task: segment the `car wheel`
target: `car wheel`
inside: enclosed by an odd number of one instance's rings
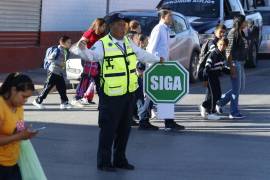
[[[197,51],[193,51],[190,62],[189,71],[190,81],[191,83],[195,83],[198,79],[198,74],[197,69],[199,61],[199,52]]]
[[[254,42],[251,44],[251,48],[249,49],[251,49],[248,54],[247,62],[246,63],[246,67],[250,68],[254,68],[256,67],[258,63],[257,54],[257,49],[256,42]]]

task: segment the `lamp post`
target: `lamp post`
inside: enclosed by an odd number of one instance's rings
[[[106,0],[106,15],[108,15],[110,10],[110,0]]]

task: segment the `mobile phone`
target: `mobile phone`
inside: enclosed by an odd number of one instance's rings
[[[46,127],[40,127],[42,128],[38,128],[31,130],[34,132],[36,132],[41,131],[46,129]]]

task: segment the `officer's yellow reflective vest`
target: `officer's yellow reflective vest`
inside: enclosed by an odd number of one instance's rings
[[[131,47],[129,40],[126,37],[124,38],[125,48],[122,48],[114,43],[111,36],[107,35],[101,39],[104,49],[104,58],[103,63],[101,66],[101,87],[106,95],[111,96],[119,96],[134,92],[138,87],[138,77],[136,73],[137,58]]]

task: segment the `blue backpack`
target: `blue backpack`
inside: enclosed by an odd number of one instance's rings
[[[60,48],[59,50],[58,46],[51,46],[53,47],[49,47],[46,51],[46,54],[44,60],[43,68],[46,70],[48,70],[51,64],[51,59],[50,61],[49,57],[51,54],[52,53],[56,50],[57,50],[57,52],[55,58],[56,59],[57,59],[60,53]]]

